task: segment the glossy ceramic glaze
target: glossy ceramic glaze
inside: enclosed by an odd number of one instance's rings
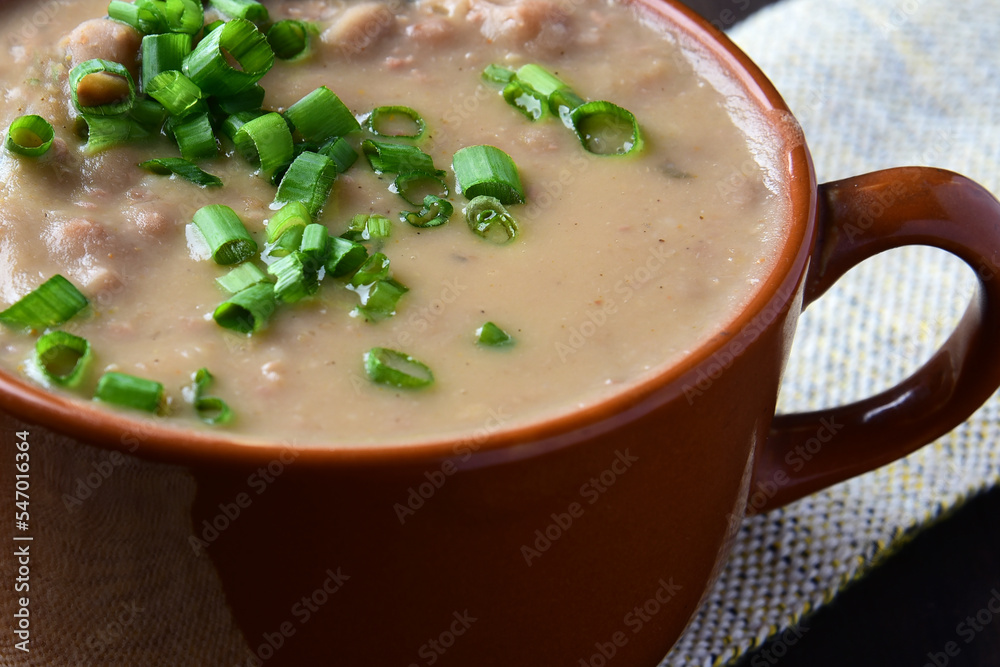
[[[432,442],[405,448],[296,450],[191,436],[66,403],[0,374],[0,405],[7,413],[101,446],[135,450],[139,456],[184,464],[199,482],[191,523],[220,576],[230,607],[254,651],[291,620],[295,601],[325,585],[330,593],[323,607],[276,651],[265,650],[268,665],[426,665],[493,667],[571,665],[656,666],[685,627],[726,555],[733,534],[745,512],[766,510],[901,456],[958,425],[1000,385],[1000,308],[1000,204],[980,187],[955,174],[924,168],[900,168],[817,187],[807,150],[787,109],[764,76],[725,37],[684,9],[644,0],[711,50],[772,115],[773,129],[786,139],[793,224],[777,270],[751,305],[717,338],[680,364],[586,412],[473,440]],[[883,249],[915,243],[939,246],[965,259],[980,277],[980,291],[954,335],[928,364],[894,389],[853,406],[772,420],[778,385],[799,312],[848,269]],[[215,537],[201,531],[247,490],[247,478],[270,465],[281,469],[281,479],[253,501],[255,507]],[[795,463],[803,450],[811,455],[805,465]]]

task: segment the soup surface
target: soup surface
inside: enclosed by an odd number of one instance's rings
[[[111,21],[83,22],[106,15],[107,0],[4,3],[0,11],[5,58],[0,61],[0,128],[23,114],[39,114],[53,124],[57,141],[43,158],[0,155],[0,305],[10,305],[56,273],[65,276],[87,296],[92,305],[60,328],[90,340],[96,357],[75,396],[90,401],[100,374],[112,370],[162,382],[166,389],[168,418],[190,428],[219,429],[253,439],[346,445],[468,435],[520,424],[587,405],[688,354],[721,330],[769,274],[784,234],[786,204],[752,133],[753,108],[737,89],[720,91],[710,83],[723,79],[709,62],[691,57],[681,38],[635,9],[598,0],[526,0],[501,5],[483,0],[421,0],[396,4],[307,1],[267,2],[272,20],[296,18],[316,25],[307,57],[277,63],[259,83],[267,90],[263,108],[281,111],[321,85],[329,87],[358,116],[382,105],[407,105],[424,117],[428,134],[415,143],[445,172],[456,214],[442,227],[419,229],[400,221],[400,211],[414,209],[390,189],[392,175],[376,175],[362,157],[338,179],[318,221],[341,235],[356,214],[380,213],[392,221],[391,235],[380,245],[397,280],[408,288],[393,316],[375,323],[350,315],[360,297],[329,276],[314,296],[280,308],[264,329],[249,336],[222,329],[211,316],[226,296],[215,280],[228,271],[202,255],[190,223],[199,207],[223,203],[235,211],[262,248],[276,188],[221,139],[219,157],[198,162],[226,185],[208,189],[136,168],[143,159],[178,156],[176,145],[164,135],[94,153],[86,151],[69,93],[68,72],[78,62],[96,57],[119,61],[137,73],[138,33]],[[556,116],[531,122],[480,76],[490,63],[513,69],[536,62],[559,76],[586,100],[609,100],[635,114],[645,142],[641,153],[621,157],[590,154]],[[464,146],[498,146],[517,163],[527,201],[509,207],[521,233],[509,244],[494,245],[472,234],[461,212],[466,199],[455,191],[451,156]],[[376,346],[402,351],[429,366],[436,380],[424,389],[399,389],[374,383],[366,376],[362,356]],[[216,377],[208,393],[223,398],[235,413],[229,425],[211,427],[198,421],[190,405],[191,374],[204,366]],[[14,373],[32,375],[29,362],[37,336],[5,328],[0,333],[0,361]],[[476,330],[490,320],[514,337],[514,344],[490,348],[476,343]],[[355,147],[369,135],[360,131],[348,137]]]

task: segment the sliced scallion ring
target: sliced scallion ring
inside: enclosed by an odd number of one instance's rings
[[[226,205],[212,204],[199,209],[193,216],[193,223],[200,230],[212,252],[213,259],[220,265],[230,265],[237,264],[247,259],[257,251],[257,245],[236,213]]]
[[[273,67],[274,55],[265,37],[252,22],[241,18],[235,18],[207,35],[184,60],[182,71],[208,95],[223,97],[235,95],[257,83]]]
[[[477,341],[480,345],[494,347],[510,345],[514,342],[513,338],[505,331],[492,322],[488,321],[482,326],[477,329],[475,333]]]
[[[165,8],[163,12],[169,32],[173,33],[194,35],[204,26],[204,10],[201,0],[167,0]]]
[[[5,143],[7,150],[14,153],[28,157],[38,157],[46,153],[52,145],[54,138],[54,128],[47,120],[37,115],[24,115],[15,119],[9,127]]]
[[[159,4],[141,0],[135,3],[118,0],[112,0],[108,7],[108,16],[112,19],[128,24],[140,32],[146,34],[156,34],[166,32],[167,28],[166,18],[160,10]]]
[[[518,233],[518,224],[498,199],[485,195],[480,195],[471,200],[465,209],[467,224],[473,232],[482,238],[497,245],[502,245],[513,241]]]
[[[390,261],[383,253],[377,252],[372,255],[366,260],[352,277],[349,283],[355,287],[359,287],[371,285],[378,281],[390,278]]]
[[[364,127],[375,136],[386,137],[418,139],[423,136],[426,131],[426,123],[417,111],[405,106],[382,106],[374,108],[364,120]]]
[[[292,162],[294,150],[292,136],[285,119],[279,113],[271,112],[248,121],[237,130],[234,136],[235,147],[247,161],[258,167],[263,175],[269,175],[279,168]]]
[[[255,111],[257,116],[264,115],[262,108],[265,91],[259,84],[255,84],[235,95],[219,98],[211,98],[210,103],[211,107],[218,116],[237,114],[248,111]]]
[[[278,207],[293,201],[303,202],[313,217],[318,217],[326,203],[338,173],[337,168],[331,159],[318,153],[304,152],[295,158],[282,178],[272,204],[272,208]]]
[[[487,145],[479,145],[462,148],[454,154],[452,164],[456,179],[456,188],[470,200],[482,195],[486,195],[496,198],[503,204],[512,204],[523,203],[525,198],[517,167],[512,159],[501,149]]]
[[[100,378],[95,393],[95,398],[103,402],[153,413],[160,412],[164,402],[164,388],[161,383],[151,380],[117,372],[107,372]]]
[[[304,140],[320,144],[336,137],[341,137],[360,129],[360,124],[345,104],[327,86],[321,86],[311,92],[288,108],[284,114]]]
[[[482,73],[482,77],[485,81],[496,84],[506,84],[514,78],[515,72],[509,69],[495,64],[491,64],[486,67]]]
[[[604,101],[592,101],[578,106],[570,112],[569,117],[575,132],[581,143],[588,152],[600,155],[625,155],[641,151],[643,142],[638,123],[631,112],[610,102]]]
[[[149,137],[150,131],[131,117],[94,116],[85,114],[81,117],[86,127],[87,142],[86,147],[86,152],[92,154],[133,141]]]
[[[546,98],[534,89],[518,79],[514,79],[507,83],[503,89],[502,94],[507,103],[515,108],[532,121],[536,121],[542,118],[548,111],[548,103]]]
[[[348,287],[359,295],[360,303],[352,312],[352,316],[361,316],[368,322],[378,322],[395,315],[398,302],[403,295],[410,290],[396,280],[387,279],[377,281],[371,284]]]
[[[254,0],[212,0],[211,4],[222,13],[230,17],[246,19],[255,23],[266,23],[269,19],[269,14],[267,8],[261,3]]]
[[[312,219],[308,209],[305,204],[299,201],[291,201],[286,204],[273,215],[266,225],[268,249],[268,256],[282,257],[299,248],[304,230],[310,224]]]
[[[385,239],[391,235],[391,221],[384,216],[377,214],[359,214],[354,216],[348,228],[341,237],[356,242]]]
[[[176,70],[167,70],[161,72],[148,81],[145,91],[149,96],[160,102],[170,114],[179,118],[183,118],[193,113],[207,111],[207,106],[203,99],[203,94],[200,88],[180,71]]]
[[[358,154],[350,143],[342,137],[330,141],[321,148],[319,152],[333,160],[339,172],[344,173],[351,167],[358,158]]]
[[[136,95],[135,85],[131,75],[125,66],[116,62],[99,59],[92,59],[81,63],[70,71],[69,82],[73,103],[80,113],[95,116],[120,116],[125,114],[132,108]]]
[[[366,374],[370,380],[376,383],[402,388],[419,388],[426,387],[432,384],[434,380],[433,374],[429,367],[407,354],[387,348],[375,347],[365,353],[363,358]]]
[[[61,386],[72,387],[78,386],[85,374],[93,355],[89,342],[85,339],[63,331],[52,331],[41,336],[36,343],[34,354],[34,364],[47,381]]]
[[[84,309],[89,303],[87,299],[74,285],[61,275],[56,274],[0,313],[0,323],[15,328],[40,330],[62,324]]]
[[[392,190],[399,195],[410,205],[418,206],[425,201],[426,196],[431,195],[441,198],[449,197],[450,191],[446,183],[434,173],[418,171],[398,175],[394,180]]]
[[[227,423],[232,420],[233,414],[227,403],[220,398],[212,396],[205,396],[204,393],[208,387],[214,380],[214,376],[205,368],[201,368],[192,375],[192,382],[193,406],[200,420],[211,425],[217,425]]]
[[[155,100],[144,97],[137,99],[127,119],[132,121],[147,132],[154,134],[159,134],[163,126],[169,115],[162,105]]]
[[[398,173],[421,172],[440,174],[440,170],[435,170],[432,157],[414,146],[379,141],[370,139],[362,142],[361,149],[375,173]]]
[[[308,260],[308,268],[314,272],[321,266],[325,265],[329,256],[330,248],[329,240],[330,234],[326,227],[321,224],[314,223],[306,226],[303,231],[299,250]]]
[[[538,93],[543,100],[547,101],[554,92],[561,90],[565,90],[569,88],[567,84],[547,70],[539,65],[533,63],[524,65],[517,70],[515,78],[519,81]]]
[[[351,274],[364,264],[368,257],[367,250],[363,245],[340,237],[330,237],[328,244],[328,256],[325,266],[326,274],[335,277],[339,277]]]
[[[409,211],[401,211],[400,219],[415,227],[422,228],[430,228],[445,224],[453,214],[454,208],[450,202],[434,195],[427,195],[424,199],[422,207],[419,212]]]
[[[218,153],[218,145],[208,113],[195,113],[183,118],[172,116],[168,122],[168,126],[175,140],[184,159],[192,160],[214,158]]]
[[[267,277],[265,273],[253,263],[249,262],[244,262],[231,270],[223,276],[216,278],[216,283],[223,289],[231,294],[235,294],[259,283],[267,281]]]
[[[286,303],[294,303],[317,292],[318,286],[317,271],[319,267],[300,251],[294,251],[272,263],[268,267],[268,272],[276,278],[274,286],[274,294],[276,298]]]
[[[285,60],[291,60],[302,56],[307,52],[309,44],[309,28],[305,23],[296,20],[287,19],[276,22],[269,28],[266,37],[277,58]]]
[[[261,282],[245,289],[233,295],[217,307],[213,314],[213,318],[220,326],[240,333],[249,334],[259,331],[263,328],[276,309],[275,293],[273,284],[269,282]]]
[[[157,175],[176,175],[201,187],[219,187],[224,184],[220,178],[204,171],[192,162],[182,158],[156,158],[139,163],[139,167]]]

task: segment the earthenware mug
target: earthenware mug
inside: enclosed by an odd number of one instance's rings
[[[672,367],[584,411],[518,428],[504,427],[504,416],[470,438],[396,447],[297,449],[278,443],[262,446],[177,430],[81,407],[0,373],[0,406],[6,413],[90,443],[186,466],[199,485],[191,515],[194,552],[212,560],[235,618],[254,655],[243,664],[371,666],[442,665],[488,667],[576,665],[654,667],[682,632],[723,562],[740,519],[748,512],[765,511],[900,457],[961,424],[1000,384],[1000,204],[984,189],[960,175],[928,168],[893,169],[817,186],[807,149],[785,104],[757,67],[720,33],[686,9],[656,0],[641,0],[708,49],[767,112],[773,133],[786,147],[792,222],[775,271],[751,303],[715,338]],[[978,292],[953,335],[922,368],[894,388],[858,403],[811,414],[773,416],[778,386],[799,313],[853,266],[882,251],[911,243],[941,247],[966,261],[979,278]],[[252,478],[265,488],[247,510]]]

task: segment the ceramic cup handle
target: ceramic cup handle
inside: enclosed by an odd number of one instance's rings
[[[974,270],[979,282],[977,292],[955,331],[929,361],[907,379],[883,393],[852,404],[816,412],[779,415],[774,420],[769,439],[757,456],[748,511],[766,511],[900,458],[955,428],[989,398],[1000,385],[1000,203],[985,189],[963,176],[935,168],[907,167],[876,172],[819,186],[819,235],[806,278],[803,308],[822,295],[832,284],[854,266],[880,252],[907,244],[939,247],[961,258]]]

